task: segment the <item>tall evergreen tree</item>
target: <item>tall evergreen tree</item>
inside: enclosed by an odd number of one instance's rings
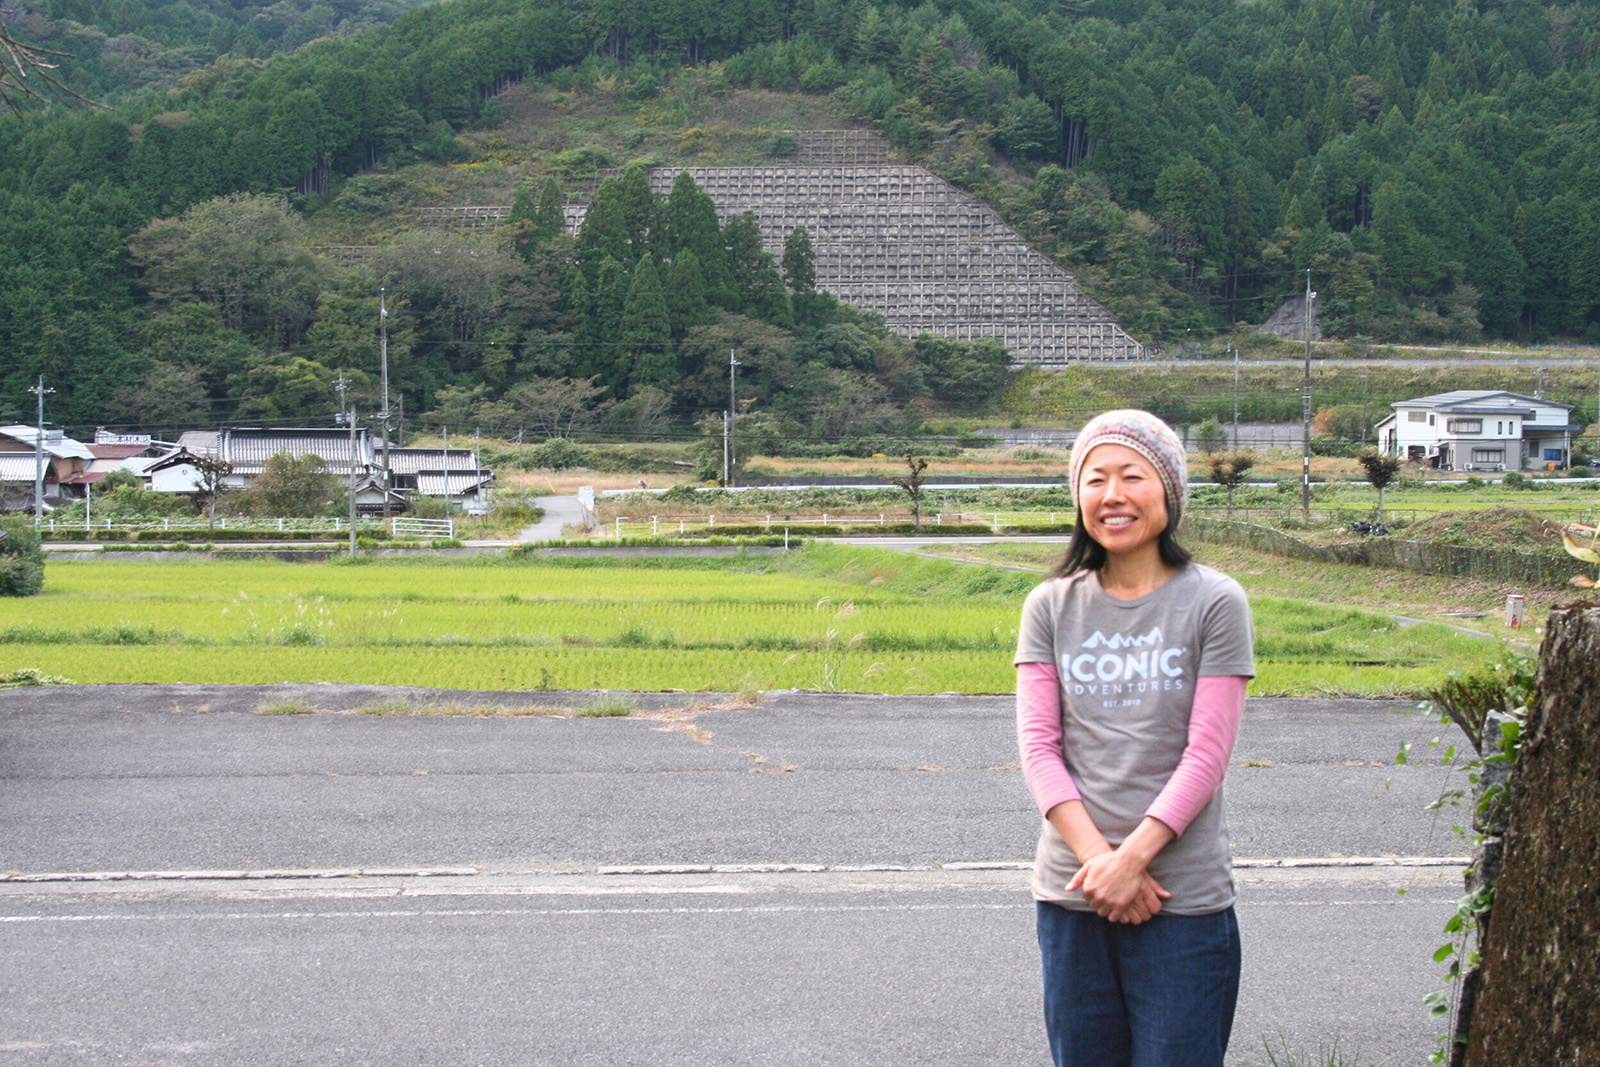
[[[671,320],[661,281],[654,264],[647,254],[640,258],[633,271],[618,333],[618,343],[622,353],[620,361],[626,364],[626,388],[631,392],[643,386],[670,387],[675,378],[671,355]]]
[[[815,253],[806,228],[796,227],[786,236],[782,260],[783,277],[788,288],[791,308],[795,319],[802,324],[808,324],[818,306],[816,285]]]
[[[680,340],[689,329],[709,321],[711,305],[707,298],[705,281],[700,268],[699,257],[691,250],[685,249],[675,255],[666,271],[663,281],[664,296],[668,309],[673,340]]]
[[[703,281],[705,297],[710,303],[726,307],[731,300],[722,231],[714,202],[697,184],[688,171],[679,171],[662,212],[662,235],[663,255],[674,260],[683,252],[693,252]]]
[[[533,227],[532,234],[536,241],[544,240],[561,233],[565,230],[564,194],[560,185],[555,176],[547,178],[541,191],[537,207],[532,219]]]
[[[585,214],[578,233],[576,252],[578,262],[592,286],[598,279],[602,263],[606,260],[632,262],[636,257],[630,255],[631,244],[622,205],[622,193],[617,178],[609,178],[602,182]]]
[[[650,188],[648,172],[642,164],[634,163],[628,166],[617,180],[616,194],[620,228],[625,238],[627,255],[621,262],[632,263],[642,256],[653,254],[652,235],[657,228],[658,203]]]
[[[770,254],[763,248],[758,219],[753,212],[747,211],[730,219],[723,234],[732,293],[733,311],[774,323],[786,323],[789,319],[789,307],[783,281]]]

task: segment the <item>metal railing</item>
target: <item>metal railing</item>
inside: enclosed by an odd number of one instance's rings
[[[69,521],[46,518],[42,520],[41,528],[47,532],[88,530],[127,531],[163,530],[182,531],[204,531],[213,528],[207,518],[202,517],[168,518],[128,521],[104,520]],[[308,531],[337,533],[349,531],[349,522],[344,518],[275,518],[224,516],[216,520],[215,529],[272,532]],[[381,529],[384,521],[379,517],[357,516],[356,529]]]
[[[392,522],[392,533],[397,538],[405,536],[434,539],[438,538],[449,539],[454,537],[454,520],[448,519],[394,518]]]

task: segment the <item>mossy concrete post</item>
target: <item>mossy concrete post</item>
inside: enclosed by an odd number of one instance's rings
[[[1525,723],[1511,815],[1470,1025],[1465,1067],[1502,1067],[1529,1064],[1551,1067],[1600,1063],[1600,684],[1600,607],[1583,605],[1552,611],[1541,651],[1537,693]]]

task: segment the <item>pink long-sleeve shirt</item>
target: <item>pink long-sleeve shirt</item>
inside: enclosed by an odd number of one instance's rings
[[[1244,676],[1200,676],[1196,681],[1185,750],[1170,779],[1145,812],[1180,835],[1214,795],[1223,779],[1238,732],[1248,681]],[[1053,663],[1025,662],[1017,664],[1017,724],[1019,748],[1025,779],[1040,810],[1046,815],[1055,805],[1082,798],[1065,763],[1061,717],[1061,686],[1057,668]]]

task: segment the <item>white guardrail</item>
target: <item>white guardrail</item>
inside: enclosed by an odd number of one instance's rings
[[[412,518],[393,518],[392,523],[392,533],[397,538],[408,535],[416,537],[449,539],[454,537],[454,522],[450,519],[439,520]]]
[[[83,522],[66,522],[45,518],[40,527],[47,532],[80,530],[206,532],[211,524],[205,519],[164,519],[128,522],[103,521]],[[334,534],[348,533],[350,523],[343,518],[309,519],[219,517],[215,525],[217,530],[239,529],[267,532],[313,531]],[[392,531],[395,537],[454,538],[454,521],[396,517],[392,520]],[[362,516],[357,518],[356,531],[384,529],[382,518]]]
[[[65,521],[47,517],[42,520],[41,528],[47,530],[151,530],[204,531],[212,528],[208,518],[160,519],[122,522],[107,520]],[[218,516],[214,527],[219,530],[234,529],[277,531],[318,531],[345,532],[349,530],[349,522],[342,518],[272,518]],[[377,517],[357,517],[356,529],[382,528],[382,519]]]

